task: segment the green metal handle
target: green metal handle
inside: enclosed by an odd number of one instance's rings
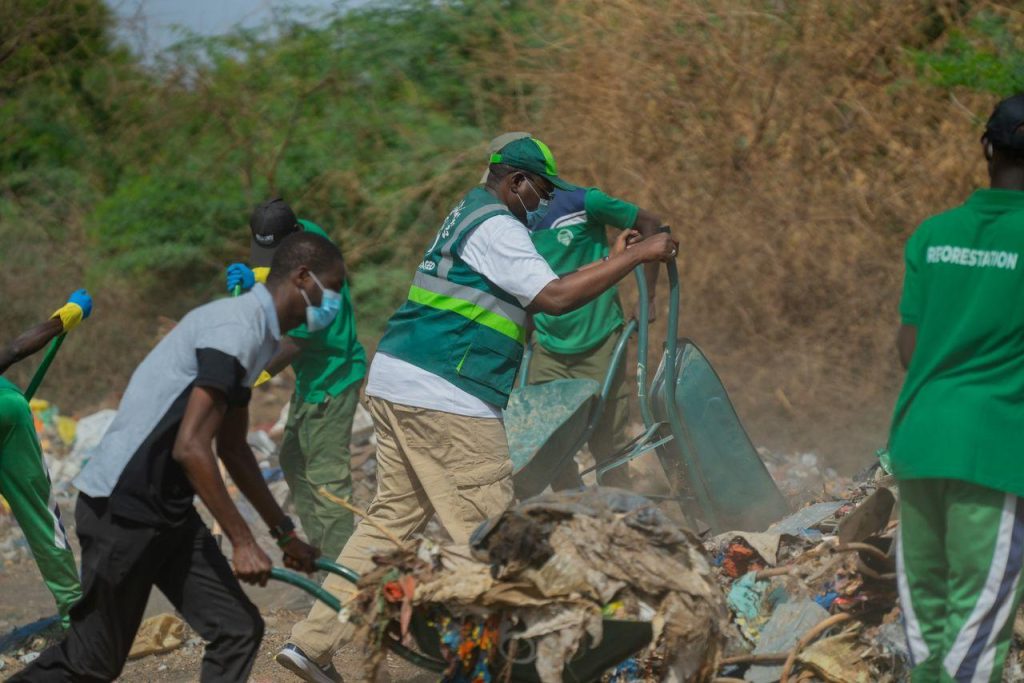
[[[340,576],[351,583],[355,584],[359,581],[360,575],[354,570],[321,557],[316,560],[315,564],[317,569]]]
[[[67,334],[66,332],[61,332],[51,343],[43,360],[37,369],[28,387],[24,393],[26,400],[31,400],[42,382],[47,372],[63,342]]]
[[[317,598],[336,611],[340,610],[341,605],[337,597],[333,595],[316,582],[290,570],[279,568],[272,568],[270,578],[295,586]],[[338,564],[322,558],[318,558],[315,563],[317,569],[338,575],[354,584],[360,579],[359,574],[350,568]]]
[[[237,297],[241,295],[242,289],[240,284],[238,284],[233,288],[232,295],[233,297]]]
[[[275,567],[271,570],[270,578],[296,587],[308,593],[322,602],[334,611],[340,611],[341,605],[339,599],[323,588],[317,583],[294,572],[284,569]]]

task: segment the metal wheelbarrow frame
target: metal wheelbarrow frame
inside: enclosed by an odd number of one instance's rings
[[[609,462],[584,470],[583,475],[595,470],[599,484],[604,473],[654,450],[669,481],[673,494],[693,530],[698,530],[698,519],[715,533],[731,530],[759,531],[790,512],[787,504],[754,448],[737,415],[717,374],[693,341],[679,337],[680,284],[675,262],[666,263],[669,288],[668,332],[658,370],[652,381],[648,382],[649,316],[646,280],[641,266],[635,270],[639,301],[639,321],[631,318],[620,333],[603,384],[593,398],[570,407],[570,416],[554,430],[541,447],[527,457],[513,451],[514,481],[520,499],[540,493],[558,472],[591,438],[608,400],[615,375],[626,354],[629,337],[637,335],[637,396],[645,429]],[[555,380],[535,387],[566,383],[560,390],[586,391],[584,383],[598,384],[590,380]],[[518,393],[524,391],[532,349],[528,346],[520,369]]]
[[[602,642],[593,648],[586,639],[580,650],[565,666],[562,680],[575,683],[587,683],[598,680],[604,672],[632,656],[650,643],[653,633],[650,623],[604,619]],[[441,653],[439,633],[422,613],[414,612],[409,631],[419,650],[402,645],[397,623],[393,622],[384,635],[384,646],[399,657],[417,667],[440,674],[450,668]],[[503,642],[499,646],[493,667],[497,672],[509,667],[511,681],[518,683],[540,683],[540,678],[533,664],[537,646],[528,646],[510,662]],[[335,611],[341,611],[341,601],[314,581],[299,574],[282,568],[272,568],[271,579],[292,585],[308,593]],[[317,569],[335,574],[354,584],[358,582],[360,576],[349,568],[321,558],[316,561]]]

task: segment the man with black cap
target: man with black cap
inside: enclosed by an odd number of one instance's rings
[[[897,560],[900,597],[914,669],[912,681],[999,681],[1013,633],[1013,624],[1024,583],[1024,460],[1024,306],[1019,304],[1024,285],[1024,94],[999,102],[980,140],[992,187],[975,191],[963,205],[927,219],[912,235],[905,249],[906,272],[900,308],[899,355],[908,372],[894,412],[890,441],[892,465],[899,482],[901,505]]]
[[[585,305],[627,275],[637,264],[674,259],[678,244],[667,234],[655,235],[585,269],[559,278],[536,250],[526,228],[544,214],[555,187],[572,188],[558,177],[555,161],[548,147],[538,139],[524,138],[510,142],[492,156],[486,184],[470,190],[445,219],[418,266],[407,299],[390,320],[372,364],[366,389],[377,438],[378,488],[375,497],[338,560],[362,574],[372,567],[372,552],[394,548],[388,533],[405,540],[422,531],[434,513],[456,543],[466,543],[477,524],[502,512],[512,501],[511,463],[501,416],[521,361],[528,311],[559,315]],[[339,680],[331,662],[332,654],[352,633],[327,606],[316,604],[307,619],[294,627],[290,643],[276,656],[279,663],[306,680],[322,683]],[[323,586],[346,601],[354,588],[332,574]]]
[[[312,543],[322,549],[326,556],[335,558],[353,532],[353,513],[318,495],[318,489],[323,487],[335,496],[348,499],[352,491],[349,444],[361,384],[366,372],[365,352],[357,338],[355,319],[346,277],[339,291],[341,300],[330,302],[339,308],[332,322],[321,329],[317,320],[312,318],[282,338],[281,349],[256,384],[261,383],[290,364],[295,374],[295,388],[280,454],[280,462],[304,531]],[[252,267],[237,262],[227,268],[227,287],[229,292],[246,291],[256,283],[266,281],[271,260],[281,242],[290,235],[302,231],[328,238],[327,233],[311,221],[297,219],[289,205],[279,197],[257,205],[250,218]]]

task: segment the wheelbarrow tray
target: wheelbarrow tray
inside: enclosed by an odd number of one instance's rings
[[[675,372],[668,378],[664,357],[652,384],[652,407],[656,420],[667,422],[667,409],[664,395],[667,381],[674,381],[674,388],[677,410],[686,432],[686,444],[675,440],[662,447],[659,452],[664,458],[666,453],[684,463],[688,451],[695,460],[700,481],[687,482],[687,486],[703,486],[714,511],[717,522],[716,533],[732,530],[763,531],[773,522],[789,514],[788,505],[747,435],[719,377],[705,356],[691,340],[683,338],[679,342]],[[666,472],[673,464],[666,463]]]
[[[566,460],[573,457],[580,438],[585,432],[592,407],[600,391],[598,382],[588,379],[567,379],[520,387],[513,391],[504,414],[504,421],[513,468],[513,479],[517,496],[523,499],[539,494],[553,479]]]
[[[593,648],[587,647],[586,638],[580,652],[571,660],[566,663],[562,677],[563,682],[586,683],[598,680],[603,673],[640,651],[650,643],[652,636],[652,629],[649,623],[605,619],[603,623],[603,636],[600,644]],[[416,610],[410,623],[410,631],[420,651],[432,659],[443,661],[439,634],[422,613]],[[541,683],[540,678],[532,660],[511,665],[511,680],[520,683]],[[506,669],[507,661],[499,653],[492,667],[492,673],[496,675]],[[524,653],[520,652],[518,656],[523,657]]]

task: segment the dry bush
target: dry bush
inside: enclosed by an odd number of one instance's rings
[[[904,241],[925,216],[957,204],[986,179],[977,139],[993,98],[974,95],[953,98],[915,78],[902,46],[921,45],[936,22],[955,21],[954,5],[922,1],[890,2],[694,0],[574,2],[556,3],[565,27],[563,40],[518,56],[524,86],[545,94],[543,110],[530,116],[534,98],[509,103],[508,129],[526,128],[552,145],[564,177],[593,184],[661,213],[681,238],[682,334],[696,339],[715,363],[757,442],[781,448],[813,448],[853,465],[863,463],[886,438],[889,412],[902,377],[894,351]]]
[[[696,339],[718,368],[756,442],[780,449],[809,448],[851,463],[865,461],[886,438],[889,411],[902,377],[893,348],[905,240],[924,216],[957,204],[986,179],[976,140],[994,97],[931,87],[914,73],[903,48],[927,46],[945,26],[985,7],[1010,14],[1018,30],[1023,18],[1016,5],[962,0],[849,1],[839,0],[609,0],[534,2],[551,18],[545,31],[524,30],[496,15],[497,40],[484,35],[473,56],[481,78],[506,80],[517,94],[501,101],[507,130],[526,129],[552,144],[565,177],[604,188],[662,214],[681,238],[682,334]],[[151,347],[158,313],[177,318],[187,307],[173,286],[160,305],[138,299],[125,279],[102,289],[87,337],[72,338],[42,392],[80,405],[123,388],[129,368]],[[32,323],[51,300],[58,282],[78,282],[85,238],[77,216],[37,216],[38,225],[69,226],[67,234],[21,240],[18,253],[3,252],[6,269],[0,275],[3,339]],[[343,239],[356,273],[366,252],[394,247],[401,261],[427,243],[448,205],[453,165],[475,179],[484,141],[472,149],[451,139],[433,180],[403,190],[368,218],[370,239]],[[325,207],[365,192],[354,172],[326,168],[306,188],[303,200]],[[146,155],[145,141],[168,127],[186,126],[189,112],[171,110],[164,116],[146,110],[115,142]],[[418,236],[395,231],[398,213],[418,203]],[[223,105],[222,119],[237,124],[238,108]],[[28,379],[30,363],[11,372],[18,381]],[[230,143],[245,147],[252,134],[243,131]]]

